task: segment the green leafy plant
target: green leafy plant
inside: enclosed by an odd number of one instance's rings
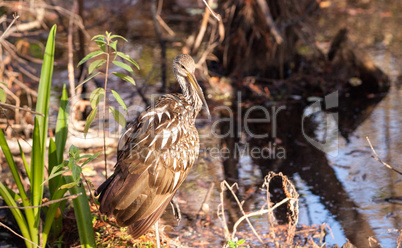
[[[4,90],[5,89],[0,88],[0,102],[1,102],[5,103],[6,101],[7,96]],[[0,82],[0,84],[4,84],[2,85],[7,86],[4,82]]]
[[[119,35],[113,35],[107,31],[105,35],[96,35],[91,39],[98,45],[98,50],[91,52],[78,63],[79,66],[90,60],[92,60],[88,67],[89,76],[81,83],[76,88],[81,86],[93,78],[98,75],[103,75],[104,79],[104,88],[98,88],[93,91],[90,96],[90,102],[92,109],[89,115],[88,115],[84,129],[85,138],[91,125],[95,118],[98,111],[98,104],[103,98],[103,106],[104,104],[103,114],[104,118],[106,115],[108,84],[108,77],[113,75],[123,80],[135,85],[135,81],[133,78],[134,73],[133,66],[139,70],[140,69],[137,63],[128,55],[122,52],[118,51],[118,40],[128,41],[125,38]],[[126,120],[123,114],[118,110],[113,107],[109,106],[109,111],[112,115],[117,123],[123,127],[126,127]],[[127,114],[127,106],[117,92],[113,90],[110,90],[116,100]],[[105,163],[105,172],[107,178],[106,149],[106,142],[105,129],[103,128],[104,149]],[[114,71],[110,72],[111,63],[127,72],[126,74]],[[104,64],[105,66],[104,71],[99,70]],[[103,120],[103,127],[105,127],[105,117]],[[120,58],[123,62],[119,61]]]
[[[106,111],[106,92],[110,91],[107,89],[108,78],[110,75],[114,75],[134,85],[135,85],[135,81],[130,75],[134,75],[133,66],[139,69],[138,64],[128,55],[117,50],[118,39],[123,39],[126,43],[127,41],[124,37],[106,32],[106,35],[95,35],[92,39],[98,46],[99,50],[90,53],[78,63],[78,67],[91,59],[98,58],[90,63],[88,69],[89,76],[81,83],[76,87],[78,88],[91,79],[100,74],[104,75],[104,88],[98,88],[93,91],[90,96],[90,102],[92,109],[87,119],[84,130],[84,134],[86,135],[90,126],[92,123],[97,113],[99,102],[103,99],[105,108],[104,111]],[[109,111],[117,122],[122,126],[125,127],[126,121],[123,114],[113,107],[109,107]],[[113,90],[110,90],[113,96],[123,109],[127,112],[127,106],[117,92]],[[111,63],[118,67],[123,69],[129,73],[129,75],[119,72],[110,72]],[[104,65],[105,63],[105,68],[104,72],[100,71],[99,68]],[[124,62],[118,61],[118,58],[122,59]]]
[[[69,189],[77,185],[79,185],[81,176],[82,168],[87,164],[93,160],[97,158],[100,152],[93,155],[86,155],[80,156],[79,150],[75,145],[71,145],[69,149],[69,160],[64,161],[64,162],[57,166],[52,167],[48,179],[44,183],[48,180],[50,180],[63,174],[67,172],[72,172],[72,182],[66,184],[62,184],[57,190],[62,189]],[[82,159],[86,159],[80,166],[79,163]],[[64,169],[65,166],[68,169]]]
[[[241,245],[247,240],[242,239],[238,241],[228,241],[227,245],[232,248],[236,248],[241,246],[239,245]]]
[[[58,210],[62,210],[65,203],[64,196],[66,192],[69,188],[71,194],[81,193],[78,197],[73,200],[75,214],[76,214],[81,243],[82,247],[95,247],[94,235],[92,225],[86,219],[91,217],[87,196],[82,186],[77,185],[75,178],[71,176],[64,176],[60,174],[52,174],[52,177],[48,179],[50,198],[49,204],[42,204],[45,187],[45,155],[48,154],[49,158],[48,172],[57,171],[58,166],[63,162],[63,156],[68,133],[67,122],[68,118],[67,109],[67,92],[64,85],[56,128],[55,142],[51,137],[49,143],[49,149],[46,145],[48,126],[51,82],[53,71],[55,44],[56,25],[54,25],[50,31],[45,50],[39,85],[35,116],[31,157],[31,162],[30,166],[20,146],[21,157],[30,182],[30,194],[25,190],[22,182],[21,177],[10,150],[3,131],[0,128],[0,145],[9,166],[19,193],[15,193],[10,189],[0,182],[0,195],[8,206],[16,221],[24,238],[27,247],[46,247],[50,231],[58,226],[52,224],[62,220],[56,217]],[[41,216],[42,209],[46,217],[42,221]],[[22,202],[22,209],[17,203]],[[70,184],[71,188],[62,185]]]

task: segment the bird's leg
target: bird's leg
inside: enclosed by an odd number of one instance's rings
[[[156,237],[156,241],[157,247],[158,248],[162,247],[160,245],[160,240],[159,229],[158,224],[159,220],[157,221],[156,221],[154,225]]]
[[[181,212],[178,202],[177,198],[174,195],[170,202],[172,209],[173,213],[175,216],[177,222],[179,223],[181,220]]]

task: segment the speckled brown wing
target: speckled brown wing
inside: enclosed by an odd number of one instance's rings
[[[139,117],[137,124],[132,126],[122,137],[123,144],[118,154],[118,162],[113,176],[100,186],[97,191],[100,195],[100,212],[108,214],[113,214],[120,226],[130,226],[129,230],[135,236],[139,236],[158,220],[169,202],[187,175],[198,156],[199,147],[197,131],[193,123],[194,119],[186,115],[191,112],[190,106],[186,106],[180,95],[166,95],[157,102],[154,107],[150,108]]]

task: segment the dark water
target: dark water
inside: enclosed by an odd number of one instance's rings
[[[344,244],[347,238],[358,247],[369,247],[368,237],[378,240],[383,247],[395,247],[401,226],[402,201],[400,197],[402,193],[402,177],[371,158],[372,152],[366,140],[367,135],[383,160],[401,170],[400,163],[402,157],[400,135],[402,110],[400,100],[401,90],[392,85],[388,94],[379,95],[371,99],[357,99],[339,98],[339,122],[329,119],[325,122],[327,115],[321,111],[308,121],[305,127],[310,125],[313,129],[306,132],[323,138],[325,128],[340,130],[336,136],[329,137],[330,149],[325,153],[311,145],[302,134],[300,121],[303,113],[308,114],[314,111],[299,103],[286,103],[286,109],[278,114],[278,126],[276,154],[269,158],[260,158],[246,152],[241,154],[232,173],[225,173],[220,158],[210,152],[220,141],[207,136],[202,146],[208,153],[201,153],[200,163],[195,166],[178,194],[184,205],[184,212],[191,216],[195,215],[199,209],[210,184],[216,183],[210,202],[210,207],[215,214],[212,218],[217,223],[216,209],[219,203],[219,181],[234,175],[239,177],[232,180],[239,183],[239,196],[245,196],[248,189],[254,188],[257,192],[245,200],[245,211],[257,211],[265,201],[265,193],[258,190],[261,186],[263,176],[270,171],[282,172],[294,182],[300,195],[300,208],[299,225],[310,225],[326,223],[330,228],[332,234],[328,234],[325,240],[327,244]],[[242,151],[251,150],[256,147],[269,146],[269,142],[263,142],[259,139],[245,139],[240,137],[239,142]],[[269,226],[265,217],[253,219],[268,230]],[[281,147],[285,150],[286,158],[277,158]],[[255,133],[260,127],[260,133],[265,133],[266,124],[254,129]],[[214,132],[207,127],[202,130],[200,134]],[[188,222],[179,227],[188,230]],[[391,76],[396,72],[388,71]],[[282,213],[277,213],[280,218]]]
[[[401,8],[396,2],[388,3],[373,1],[371,6],[363,8],[350,3],[337,10],[334,16],[325,16],[327,24],[322,27],[324,33],[334,35],[341,26],[349,25],[351,39],[365,49],[378,67],[382,69],[391,79],[391,87],[388,92],[374,95],[370,98],[352,99],[340,97],[338,110],[326,114],[338,113],[339,122],[330,119],[326,122],[327,115],[320,111],[307,121],[311,128],[308,134],[325,141],[325,130],[338,130],[337,134],[329,138],[330,151],[325,153],[310,144],[301,133],[301,113],[310,114],[315,110],[296,102],[283,103],[276,106],[286,106],[285,110],[278,113],[278,147],[285,147],[287,157],[283,160],[273,159],[256,159],[248,153],[240,157],[229,171],[224,170],[220,160],[215,160],[204,154],[203,159],[211,162],[196,165],[178,195],[186,199],[189,213],[194,215],[198,210],[208,188],[198,181],[215,182],[215,191],[211,200],[211,208],[216,210],[219,203],[219,188],[217,182],[223,178],[232,178],[241,185],[239,191],[241,195],[251,188],[257,189],[261,186],[263,176],[270,170],[282,172],[291,178],[295,184],[300,195],[300,213],[299,224],[311,225],[325,223],[330,227],[332,234],[326,236],[325,243],[341,245],[348,239],[358,247],[369,247],[369,237],[375,238],[383,247],[396,247],[402,224],[402,177],[372,158],[372,152],[365,137],[369,137],[378,155],[385,161],[401,171],[402,145],[401,141],[402,109],[400,84],[402,49],[402,40],[398,31],[397,20],[401,20],[401,15],[397,14],[390,18],[383,18]],[[251,198],[246,200],[247,211],[257,211],[262,205],[257,204],[265,201],[264,194],[257,191]],[[273,141],[266,140],[262,143],[238,136],[233,142],[240,142],[243,146],[260,147]],[[203,145],[205,149],[219,145],[221,141],[206,138]],[[265,217],[254,220],[259,223],[266,223]],[[264,125],[255,128],[264,134]],[[378,247],[373,240],[372,247]],[[265,224],[265,231],[270,227]],[[206,129],[202,132],[211,132]],[[215,215],[214,220],[219,222]],[[193,189],[196,184],[197,191]],[[181,228],[185,229],[185,223]]]

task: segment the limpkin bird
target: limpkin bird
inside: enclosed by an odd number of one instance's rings
[[[119,226],[128,226],[128,232],[134,239],[144,234],[150,226],[156,223],[180,186],[183,182],[197,158],[199,153],[199,137],[195,124],[195,120],[204,103],[209,116],[209,111],[202,90],[194,76],[195,64],[191,56],[187,55],[178,55],[173,62],[174,74],[184,94],[168,94],[161,97],[150,107],[138,117],[136,124],[130,126],[121,139],[121,147],[118,151],[114,174],[109,178],[97,189],[96,194],[99,194],[100,212],[109,215],[114,215]]]

